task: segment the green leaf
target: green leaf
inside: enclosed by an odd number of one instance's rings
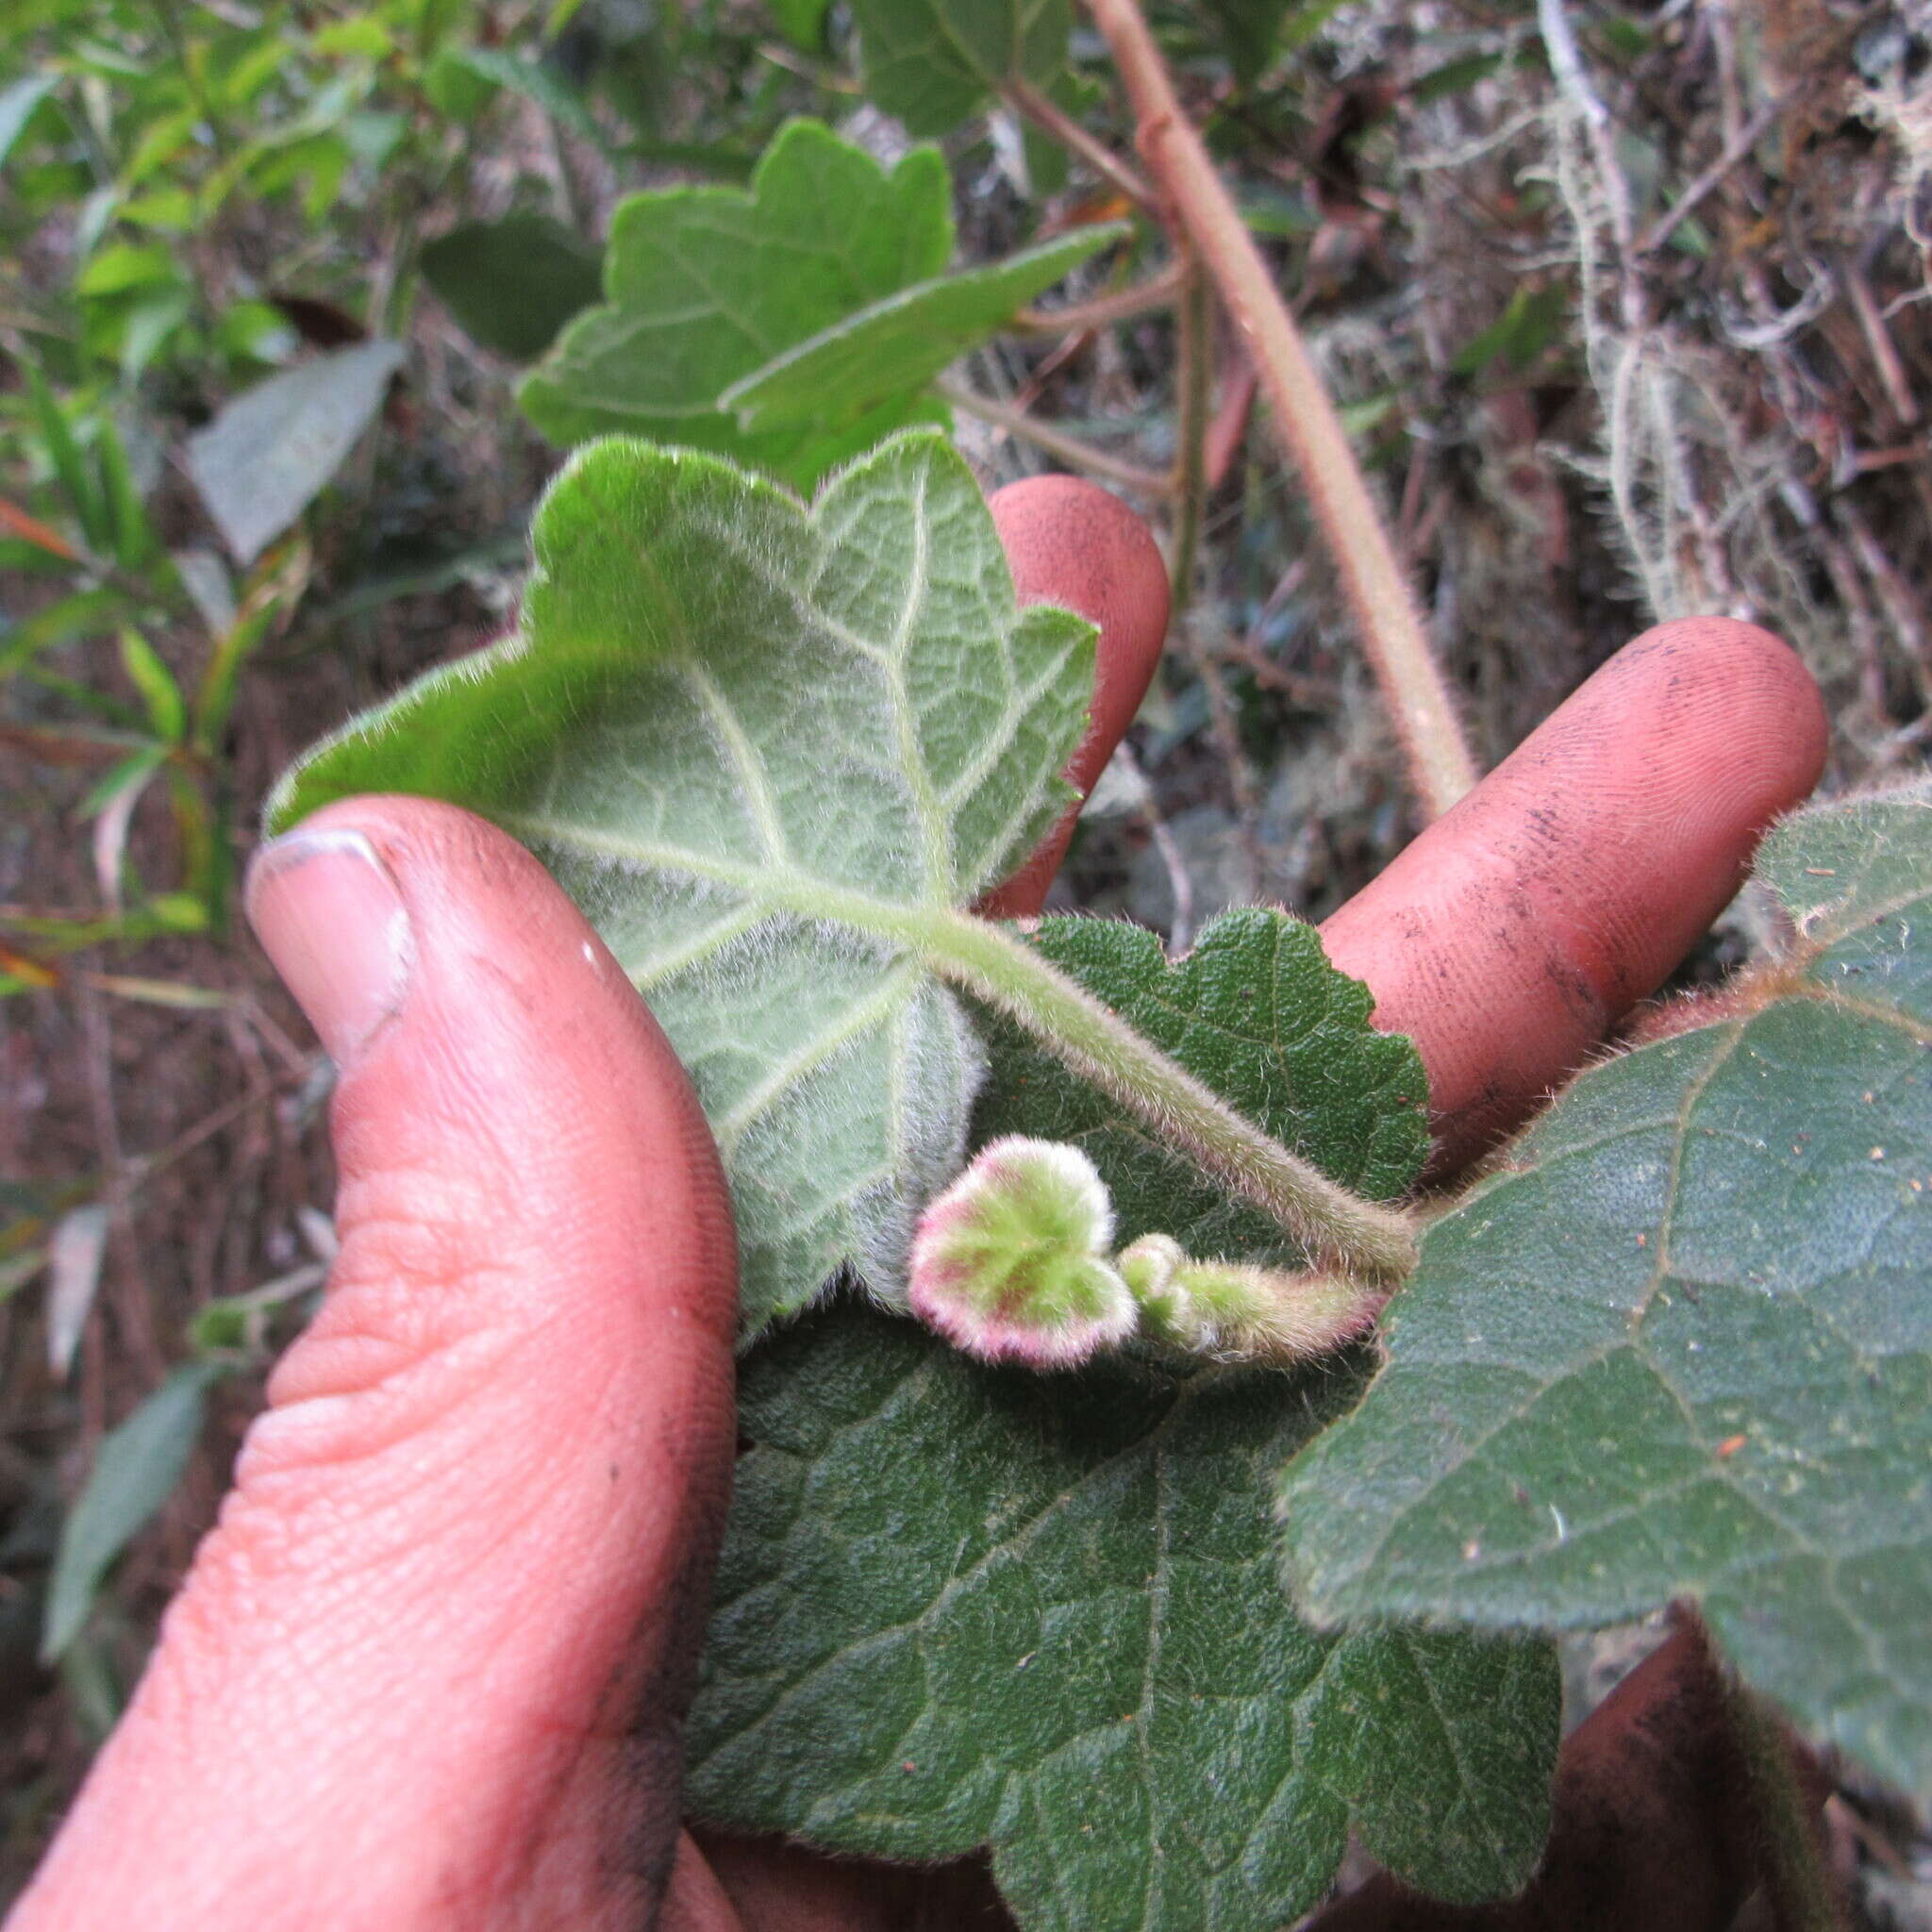
[[[1407,1614],[1492,1626],[1606,1624],[1690,1595],[1750,1680],[1809,1726],[1923,1799],[1932,1794],[1932,783],[1818,808],[1786,822],[1764,845],[1757,874],[1790,923],[1787,951],[1747,982],[1729,1016],[1591,1070],[1425,1241],[1421,1274],[1392,1307],[1387,1366],[1357,1412],[1291,1465],[1281,1493],[1294,1591],[1323,1622]]]
[[[1341,1861],[1352,1818],[1372,1849],[1419,1883],[1464,1899],[1508,1891],[1525,1879],[1543,1835],[1559,1699],[1554,1658],[1544,1645],[1394,1632],[1320,1639],[1290,1615],[1275,1585],[1265,1473],[1345,1402],[1356,1378],[1344,1370],[1290,1379],[1264,1370],[1208,1370],[1181,1381],[1119,1360],[1071,1377],[980,1368],[905,1322],[841,1306],[768,1341],[744,1366],[740,1426],[755,1446],[741,1457],[699,1691],[690,1716],[687,1800],[697,1816],[857,1854],[925,1860],[991,1844],[998,1885],[1028,1932],[1148,1924],[1169,1932],[1272,1932],[1317,1902]]]
[[[825,17],[829,8],[829,0],[770,0],[770,9],[779,29],[791,43],[807,53],[816,55],[824,49]]]
[[[39,370],[27,363],[26,375],[36,421],[51,465],[91,550],[107,553],[112,539],[111,512],[105,496],[97,489],[84,463],[64,406],[55,397]]]
[[[1367,988],[1329,967],[1314,927],[1261,908],[1242,908],[1211,920],[1186,958],[1170,966],[1154,933],[1124,922],[1065,917],[1041,920],[1032,938],[1040,950],[1269,1134],[1360,1195],[1394,1201],[1415,1182],[1427,1150],[1426,1083],[1421,1062],[1407,1037],[1377,1034],[1367,1024],[1373,1002]],[[1016,1133],[1076,1144],[1093,1159],[1114,1198],[1117,1246],[1155,1232],[1173,1234],[1190,1252],[1293,1266],[1306,1259],[1270,1217],[1214,1188],[1191,1162],[1013,1025],[991,1013],[982,1016],[992,1070],[974,1118],[974,1145]]]
[[[542,355],[568,321],[601,297],[599,257],[558,222],[526,210],[494,220],[465,223],[423,248],[421,261],[425,276],[465,331],[481,345],[520,362]]]
[[[727,455],[805,487],[900,425],[944,419],[941,407],[919,392],[939,366],[991,332],[1081,258],[1115,239],[1108,230],[951,278],[941,275],[953,245],[948,173],[936,149],[915,148],[891,172],[815,121],[784,126],[761,158],[750,188],[693,186],[632,195],[616,212],[605,266],[606,304],[577,318],[519,391],[524,409],[547,437],[562,443],[625,429]],[[748,429],[723,399],[729,391],[758,421]],[[758,378],[770,370],[772,391],[760,397]]]
[[[172,1493],[201,1429],[208,1390],[223,1372],[217,1366],[198,1362],[175,1370],[165,1382],[104,1440],[86,1485],[64,1522],[48,1591],[40,1652],[42,1664],[55,1661],[80,1632],[92,1607],[101,1579],[114,1560]]]
[[[439,106],[460,118],[470,118],[487,103],[488,96],[474,90],[504,88],[533,102],[557,123],[604,151],[609,148],[609,141],[583,100],[552,67],[501,48],[470,47],[444,50],[432,68]],[[468,75],[472,91],[466,91],[458,75]]]
[[[1280,45],[1280,31],[1291,0],[1206,0],[1206,8],[1225,49],[1236,81],[1246,87],[1259,78]],[[1323,8],[1324,17],[1337,8],[1329,4]]]
[[[472,123],[493,102],[501,89],[497,80],[474,66],[463,50],[444,48],[434,57],[424,74],[424,92],[439,113],[460,125]]]
[[[95,452],[103,499],[108,507],[114,559],[129,574],[139,574],[160,548],[142,498],[124,441],[111,418],[104,415],[97,424]]]
[[[1222,1367],[1183,1374],[1120,1359],[1060,1378],[981,1369],[915,1329],[838,1307],[761,1345],[741,1376],[741,1429],[756,1445],[741,1461],[705,1674],[691,1713],[690,1798],[701,1814],[875,1857],[933,1859],[991,1842],[998,1882],[1025,1927],[1129,1925],[1270,1932],[1323,1895],[1352,1826],[1413,1882],[1462,1898],[1509,1891],[1525,1879],[1541,1842],[1558,1710],[1556,1668],[1546,1648],[1395,1632],[1333,1641],[1310,1634],[1280,1602],[1265,1495],[1266,1470],[1354,1399],[1360,1363],[1296,1376]],[[1191,958],[1169,969],[1151,933],[1095,920],[1045,921],[1041,949],[1273,1133],[1368,1191],[1401,1193],[1426,1152],[1415,1049],[1370,1031],[1367,990],[1326,966],[1315,932],[1275,913],[1243,911],[1214,923]],[[1279,1228],[1223,1200],[1057,1062],[998,1031],[975,1137],[1029,1129],[1077,1142],[1108,1180],[1124,1238],[1159,1224],[1192,1250],[1279,1248]]]
[[[279,826],[332,798],[371,789],[441,795],[493,818],[531,844],[589,912],[656,1012],[695,1081],[733,1181],[747,1327],[812,1300],[831,1274],[856,1258],[876,1292],[893,1292],[915,1211],[958,1168],[982,1053],[956,1000],[930,978],[912,950],[934,916],[968,904],[1023,858],[1069,796],[1057,774],[1078,737],[1092,674],[1091,627],[1062,610],[1017,609],[1005,555],[970,471],[941,437],[903,437],[833,480],[809,513],[787,493],[714,458],[620,441],[598,444],[575,458],[540,509],[521,636],[425,679],[309,757],[276,790],[270,819]]]
[[[1265,1497],[1267,1471],[1349,1405],[1362,1370],[1350,1359],[1294,1378],[1254,1368],[1177,1373],[1116,1357],[1074,1377],[982,1369],[912,1327],[841,1306],[762,1343],[741,1378],[741,1428],[755,1445],[741,1459],[701,1688],[691,1717],[690,1799],[699,1814],[865,1855],[931,1859],[991,1844],[997,1880],[1025,1927],[1139,1925],[1271,1932],[1321,1897],[1351,1828],[1413,1882],[1464,1899],[1507,1892],[1524,1880],[1541,1841],[1557,1714],[1557,1673],[1546,1646],[1391,1631],[1330,1641],[1307,1630],[1280,1601]],[[1327,967],[1311,928],[1255,910],[1216,921],[1188,961],[1168,968],[1152,935],[1095,920],[1044,922],[1041,949],[1278,1137],[1333,1164],[1331,1175],[1391,1195],[1410,1184],[1425,1149],[1413,1048],[1370,1032],[1367,991]],[[1122,1236],[1157,1222],[1193,1249],[1278,1248],[1279,1230],[1224,1202],[1055,1062],[998,1032],[975,1136],[1026,1127],[1080,1144],[1113,1189]]]
[[[0,165],[4,163],[37,108],[58,83],[59,75],[44,72],[24,76],[0,89]]]
[[[853,12],[859,31],[866,93],[883,108],[895,115],[915,134],[943,134],[981,108],[1006,83],[1017,79],[1048,89],[1066,63],[1071,18],[1069,0],[853,0]]]
[[[158,285],[177,286],[183,277],[171,251],[164,247],[147,244],[114,243],[96,254],[75,282],[75,292],[85,297],[98,297],[125,294],[131,291]]]
[[[188,439],[186,470],[234,556],[244,564],[291,524],[328,482],[380,409],[391,377],[404,358],[399,343],[375,340],[316,357],[268,378],[224,406],[212,422]]]
[[[123,626],[118,636],[123,665],[141,696],[157,737],[168,744],[177,743],[186,732],[186,707],[176,679],[145,638],[130,626]]]
[[[1478,375],[1500,356],[1516,371],[1528,367],[1556,336],[1569,304],[1562,288],[1532,289],[1519,286],[1499,320],[1465,342],[1451,358],[1450,367],[1456,374],[1467,376]]]
[[[1087,259],[1130,232],[1124,224],[1095,225],[984,266],[924,283],[872,306],[777,357],[724,391],[720,402],[754,430],[808,424],[832,416],[826,399],[838,398],[848,417],[921,389],[960,356],[996,334],[1020,309]]]

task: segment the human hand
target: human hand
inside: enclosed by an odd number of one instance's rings
[[[732,1238],[723,1182],[702,1117],[662,1035],[583,920],[528,855],[477,820],[423,800],[355,799],[327,808],[266,854],[251,883],[251,910],[265,944],[342,1070],[334,1116],[341,1252],[321,1313],[285,1357],[143,1681],[9,1929],[100,1927],[636,1928],[658,1909],[684,1932],[875,1924],[890,1890],[857,1872],[722,1843],[705,1858],[676,1834],[678,1730],[724,1506],[731,1452]],[[1815,782],[1824,738],[1817,693],[1785,647],[1746,625],[1670,625],[1624,652],[1325,928],[1332,956],[1376,990],[1378,1021],[1416,1036],[1452,1158],[1510,1124],[1661,978],[1734,890],[1758,829]],[[1103,622],[1101,690],[1078,771],[1090,783],[1139,703],[1166,614],[1130,518],[1086,487],[1057,482],[1003,491],[994,506],[1024,594],[1072,603]],[[995,902],[1007,915],[1037,909],[1064,840]]]

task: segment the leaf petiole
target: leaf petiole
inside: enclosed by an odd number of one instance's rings
[[[1392,1284],[1413,1270],[1417,1254],[1416,1227],[1407,1213],[1360,1198],[1252,1125],[1191,1074],[1017,938],[971,913],[917,914],[915,941],[929,969],[1007,1013],[1059,1058],[1143,1121],[1160,1138],[1185,1151],[1202,1168],[1271,1214],[1307,1246],[1314,1259]]]

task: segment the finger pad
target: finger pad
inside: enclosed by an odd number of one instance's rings
[[[1699,619],[1662,625],[1637,640],[1586,684],[1464,802],[1424,835],[1324,929],[1333,958],[1376,990],[1377,1024],[1418,1039],[1448,1143],[1459,1153],[1513,1118],[1536,1093],[1572,1069],[1603,1030],[1660,983],[1737,889],[1761,830],[1807,793],[1824,765],[1827,724],[1816,688],[1792,652],[1768,632],[1731,620]]]

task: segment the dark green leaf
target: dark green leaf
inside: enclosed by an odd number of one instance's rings
[[[702,1689],[692,1713],[691,1800],[703,1814],[871,1856],[928,1859],[991,1843],[1000,1886],[1027,1927],[1152,1926],[1269,1932],[1317,1900],[1339,1862],[1352,1821],[1374,1851],[1416,1882],[1462,1898],[1510,1890],[1524,1880],[1541,1844],[1558,1699],[1547,1649],[1391,1631],[1333,1642],[1303,1627],[1279,1601],[1264,1487],[1270,1459],[1306,1441],[1355,1396],[1360,1366],[1347,1361],[1298,1376],[1224,1367],[1183,1374],[1119,1358],[1073,1377],[987,1371],[914,1328],[847,1306],[766,1341],[745,1366],[741,1427],[757,1446],[742,1459]],[[1368,1030],[1368,993],[1326,966],[1312,929],[1257,910],[1219,920],[1180,967],[1168,968],[1152,935],[1095,920],[1045,922],[1041,948],[1258,1122],[1359,1187],[1392,1195],[1412,1181],[1425,1145],[1413,1049]],[[1113,1188],[1123,1240],[1156,1224],[1196,1251],[1279,1253],[1279,1230],[1225,1203],[1058,1064],[999,1030],[975,1135],[1024,1131],[1077,1141]]]
[[[1071,13],[1069,0],[853,0],[853,12],[859,30],[866,92],[916,134],[944,134],[977,110],[1009,80],[1020,79],[1046,90],[1066,64]]]
[[[1357,1412],[1291,1465],[1282,1492],[1291,1581],[1323,1621],[1409,1615],[1498,1626],[1608,1624],[1689,1594],[1754,1684],[1899,1786],[1932,1796],[1932,784],[1819,808],[1787,822],[1767,842],[1758,867],[1793,936],[1727,1018],[1629,1054],[1589,1073],[1509,1154],[1504,1169],[1427,1235],[1421,1273],[1392,1308],[1389,1363]]]
[[[468,118],[487,104],[487,94],[473,90],[478,82],[484,88],[505,88],[536,104],[555,122],[599,148],[608,149],[609,141],[585,103],[553,67],[500,48],[468,47],[449,50],[439,56],[433,70],[441,97],[451,105],[444,110]],[[466,90],[458,75],[467,75],[473,87]]]
[[[1265,1370],[1207,1370],[1181,1381],[1120,1361],[1073,1376],[984,1370],[907,1323],[841,1306],[766,1342],[742,1374],[741,1429],[757,1445],[741,1458],[700,1690],[690,1719],[689,1802],[700,1816],[855,1853],[923,1860],[991,1845],[999,1886],[1028,1932],[1143,1925],[1168,1932],[1272,1932],[1319,1900],[1342,1856],[1352,1817],[1373,1849],[1419,1882],[1464,1898],[1510,1890],[1527,1876],[1543,1834],[1559,1691],[1546,1646],[1398,1632],[1324,1641],[1290,1615],[1276,1587],[1265,1489],[1267,1468],[1345,1404],[1356,1379],[1345,1368],[1291,1380]]]
[[[52,392],[40,372],[29,363],[26,368],[30,397],[50,464],[90,548],[105,555],[111,551],[112,525],[108,506],[85,465],[64,408]]]
[[[1280,26],[1289,7],[1289,0],[1206,0],[1206,9],[1227,51],[1234,77],[1246,86],[1258,78],[1275,52]]]
[[[599,256],[554,219],[532,212],[514,212],[495,220],[465,223],[425,247],[421,257],[424,275],[467,333],[481,345],[520,362],[540,357],[572,317],[598,301],[602,292]]]
[[[1555,338],[1568,308],[1568,296],[1560,287],[1535,289],[1521,287],[1515,291],[1501,318],[1463,344],[1451,358],[1451,370],[1461,375],[1476,375],[1500,357],[1518,372],[1527,367]]]
[[[103,1441],[92,1474],[64,1523],[48,1591],[41,1644],[42,1662],[50,1664],[68,1647],[86,1622],[101,1579],[119,1554],[170,1496],[200,1433],[208,1390],[222,1373],[218,1367],[197,1362],[175,1370],[160,1387]]]
[[[1316,929],[1280,914],[1246,908],[1212,920],[1184,960],[1170,966],[1154,933],[1124,922],[1076,918],[1043,919],[1033,938],[1040,950],[1269,1133],[1359,1194],[1393,1201],[1413,1184],[1427,1151],[1426,1082],[1420,1060],[1407,1038],[1374,1033],[1367,1023],[1373,1001],[1366,988],[1328,966]],[[1113,1193],[1121,1245],[1155,1231],[1173,1234],[1191,1253],[1300,1264],[1278,1226],[1259,1211],[1211,1188],[1193,1165],[1008,1023],[988,1013],[981,1022],[992,1055],[991,1073],[974,1117],[974,1145],[1009,1133],[1074,1143],[1090,1154]]]

